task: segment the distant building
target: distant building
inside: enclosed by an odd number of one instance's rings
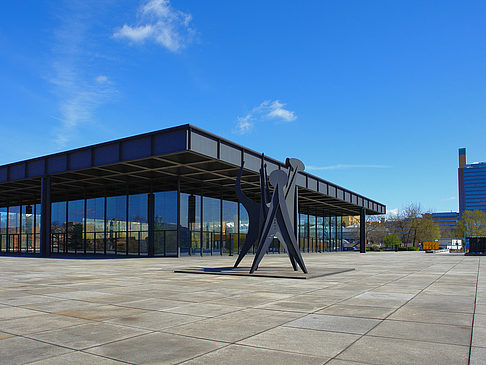
[[[466,148],[459,148],[459,155],[458,181],[459,191],[459,215],[461,216],[464,211],[469,210],[479,210],[486,213],[486,162],[467,164],[466,155]]]
[[[442,212],[438,213],[432,213],[431,216],[433,222],[439,226],[442,238],[450,239],[455,237],[454,233],[458,218],[459,214],[456,212]]]

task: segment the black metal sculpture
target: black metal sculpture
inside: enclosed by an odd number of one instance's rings
[[[234,267],[236,268],[252,246],[256,245],[256,254],[250,272],[251,274],[256,270],[263,257],[268,250],[275,236],[281,242],[288,254],[293,268],[297,271],[297,264],[304,273],[308,273],[299,250],[295,228],[297,224],[298,210],[296,179],[298,172],[304,170],[304,164],[299,159],[287,159],[286,163],[288,172],[276,170],[270,174],[269,180],[274,189],[271,199],[264,159],[262,154],[262,164],[260,170],[260,176],[261,198],[259,203],[252,200],[245,195],[241,188],[241,179],[244,162],[241,167],[237,178],[235,188],[238,198],[248,212],[249,218],[249,227],[247,236]]]

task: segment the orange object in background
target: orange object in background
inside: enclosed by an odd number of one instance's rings
[[[438,250],[439,248],[439,241],[435,240],[437,241],[424,241],[422,245],[423,250]]]

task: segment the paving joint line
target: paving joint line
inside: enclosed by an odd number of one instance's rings
[[[421,290],[411,298],[404,303],[395,310],[389,314],[378,323],[367,331],[336,355],[325,363],[326,364],[330,362],[331,360],[335,359],[342,354],[365,336],[367,335],[374,329],[382,323],[388,318],[396,312],[429,287],[436,282],[450,271],[458,265],[464,261],[464,257],[463,259],[455,264],[451,267],[445,272]],[[403,278],[396,279],[390,282],[395,282],[395,281],[403,279]],[[414,273],[411,273],[404,276],[405,277],[412,275]],[[425,268],[421,270],[417,272],[420,272],[426,270]],[[380,287],[384,285],[378,286]]]
[[[468,359],[468,365],[470,365],[471,359],[472,346],[473,342],[474,329],[474,325],[476,312],[477,298],[479,281],[481,256],[478,258],[477,273],[476,285],[475,298],[474,303],[472,320],[471,327],[471,331],[469,348]]]

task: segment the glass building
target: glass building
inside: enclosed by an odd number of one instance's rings
[[[235,180],[243,161],[242,189],[253,200],[259,200],[259,170],[262,163],[266,166],[268,173],[276,169],[285,169],[285,164],[262,155],[190,125],[173,128],[16,163],[0,167],[0,254],[37,254],[43,256],[60,254],[145,256],[230,255],[238,253],[248,231],[249,217],[245,209],[237,200],[234,190]],[[298,217],[295,228],[301,252],[329,252],[342,250],[342,216],[365,214],[385,214],[385,206],[341,187],[306,173],[297,175]],[[269,251],[277,253],[285,251],[276,238]]]
[[[466,161],[466,148],[459,148],[459,155],[458,181],[459,191],[459,216],[466,210],[478,210],[486,212],[486,162],[468,164]]]

